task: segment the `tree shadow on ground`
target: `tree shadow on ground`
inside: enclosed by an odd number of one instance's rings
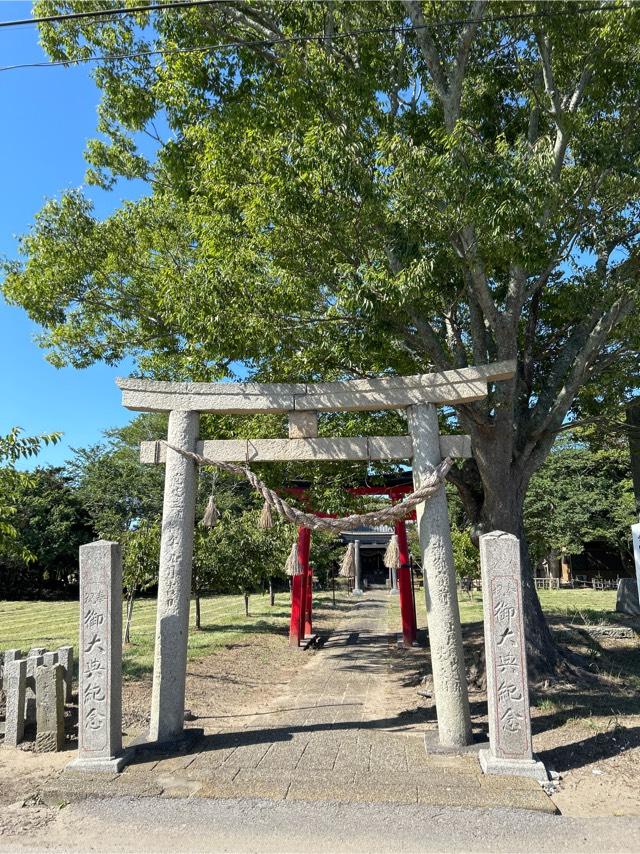
[[[547,765],[559,772],[564,772],[574,769],[583,767],[589,764],[616,756],[627,750],[640,747],[640,727],[627,727],[617,726],[611,730],[565,745],[537,753],[538,757]]]
[[[200,633],[232,633],[241,635],[244,634],[263,634],[288,635],[289,631],[288,625],[275,625],[266,620],[259,620],[243,625],[238,623],[224,624],[210,624],[202,625],[199,630],[193,630],[193,636],[197,636]]]

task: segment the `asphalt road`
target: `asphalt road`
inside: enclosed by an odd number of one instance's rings
[[[640,817],[595,818],[572,818],[519,810],[479,810],[375,804],[348,804],[331,802],[275,801],[248,799],[225,800],[149,798],[114,798],[79,802],[54,810],[44,807],[22,807],[25,820],[23,831],[0,835],[0,851],[139,852],[259,852],[263,854],[346,852],[482,852],[640,852]]]

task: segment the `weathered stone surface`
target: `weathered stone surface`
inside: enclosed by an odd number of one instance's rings
[[[596,626],[584,626],[583,630],[592,637],[597,638],[628,639],[633,639],[636,633],[632,627],[628,626],[604,625],[598,625]],[[640,609],[637,614],[640,615]]]
[[[57,650],[58,660],[63,667],[65,687],[65,702],[70,703],[72,699],[73,669],[74,663],[73,646],[62,646]]]
[[[38,667],[36,673],[37,719],[36,751],[42,752],[61,751],[64,746],[64,691],[63,668],[58,663]]]
[[[160,563],[151,715],[149,736],[151,740],[162,742],[181,737],[184,727],[184,709],[188,628],[190,601],[195,508],[197,488],[197,469],[195,464],[171,449],[167,449],[160,557]],[[168,440],[171,445],[187,450],[195,450],[199,423],[198,412],[174,412],[169,415]]]
[[[311,393],[295,398],[296,410],[314,409],[320,411],[372,411],[402,408],[427,402],[443,404],[470,402],[481,399],[487,395],[487,383],[481,380],[452,383],[444,385],[403,388],[382,389],[378,391],[350,391],[323,393]]]
[[[29,650],[27,657],[32,658],[43,656],[48,650],[44,647],[34,647]]]
[[[638,585],[635,578],[621,578],[618,585],[616,604],[616,611],[633,616],[640,616],[640,604],[638,592]]]
[[[471,401],[487,395],[487,383],[509,378],[515,370],[515,362],[504,362],[489,365],[407,377],[387,377],[316,384],[202,383],[171,383],[129,378],[116,381],[123,394],[123,406],[140,411],[215,411],[236,414],[263,412],[365,410],[400,408],[425,402],[444,403]]]
[[[5,729],[5,736],[4,741],[5,745],[15,747],[23,740],[24,734],[25,702],[27,663],[27,659],[14,659],[7,661],[5,659],[4,686],[6,698]],[[15,649],[9,652],[20,652]]]
[[[477,381],[492,382],[511,378],[515,370],[515,361],[507,361],[481,366],[475,366],[432,373],[406,376],[390,376],[307,384],[306,391],[307,395],[324,394],[340,394],[350,392],[382,392],[386,391],[429,388],[434,389],[443,386]]]
[[[288,418],[288,433],[290,439],[318,437],[318,416],[317,412],[309,411],[303,411],[301,412],[290,412]]]
[[[59,663],[58,658],[57,652],[46,652],[43,656],[43,663],[45,667],[50,667],[54,665]]]
[[[122,571],[120,546],[117,542],[99,541],[80,547],[80,602],[79,681],[78,701],[79,705],[79,757],[68,767],[84,771],[118,771],[122,764],[122,705],[121,684],[122,636]]]
[[[444,746],[459,746],[471,743],[472,737],[469,706],[451,534],[444,486],[426,504],[422,503],[416,508],[421,551],[425,573],[425,592],[433,672],[434,690],[440,742]],[[427,404],[408,408],[407,412],[409,428],[414,445],[413,472],[414,485],[416,489],[420,487],[441,461],[437,407]]]
[[[457,435],[443,435],[439,436],[440,452],[442,458],[448,457],[455,458],[472,458],[471,438],[467,435],[459,434]]]
[[[116,382],[122,391],[122,404],[127,408],[139,411],[190,411],[201,412],[216,411],[231,414],[253,414],[261,412],[285,412],[294,410],[295,394],[305,394],[306,384],[210,383],[169,383],[129,378],[123,379],[118,378]]]
[[[36,719],[36,676],[37,668],[44,664],[44,658],[45,648],[37,647],[30,650],[27,656],[27,674],[26,687],[25,716],[28,723],[35,723]]]
[[[410,436],[356,437],[234,440],[206,440],[196,442],[196,452],[214,461],[233,462],[259,462],[301,460],[363,460],[410,460],[413,455],[413,445]],[[471,457],[470,437],[464,435],[440,436],[440,457]],[[140,457],[141,463],[160,464],[165,462],[167,449],[163,441],[146,441],[141,443]]]
[[[515,536],[497,530],[480,537],[480,555],[482,578],[489,729],[489,750],[482,750],[478,756],[484,773],[523,775],[546,781],[547,777],[543,764],[534,760],[532,750],[527,668],[521,583],[520,542]]]
[[[637,594],[640,598],[640,522],[631,526],[636,576],[636,582]]]
[[[262,461],[313,460],[367,459],[370,442],[366,437],[350,438],[281,439],[261,439],[249,440],[247,444],[247,455],[245,459],[250,463]],[[406,436],[404,441],[396,442],[391,449],[393,459],[398,453],[400,458],[405,458],[406,451],[410,449],[410,443]]]
[[[6,665],[23,657],[21,651],[17,649],[7,649],[2,654],[2,662],[0,666],[0,687],[2,687]]]

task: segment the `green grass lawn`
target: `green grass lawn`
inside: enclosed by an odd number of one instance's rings
[[[255,595],[250,597],[250,617],[245,617],[243,596],[217,596],[201,599],[201,632],[190,631],[188,652],[189,658],[200,658],[212,653],[225,644],[236,642],[245,632],[288,632],[290,610],[288,593],[277,594],[275,606],[270,608],[268,595]],[[52,649],[70,643],[77,650],[79,609],[78,602],[0,602],[0,649],[17,648],[25,651],[34,646],[43,646]],[[156,599],[140,599],[135,602],[131,632],[131,644],[124,649],[123,668],[125,675],[133,677],[148,673],[152,668],[156,610]],[[314,607],[320,616],[323,609],[330,606],[331,592],[315,592]],[[194,609],[192,605],[191,612],[191,627],[194,620]]]
[[[577,622],[598,622],[601,618],[605,620],[615,613],[616,597],[616,591],[598,591],[591,589],[563,589],[561,590],[540,590],[538,593],[543,610],[548,614],[569,618]],[[462,595],[459,599],[462,623],[468,623],[483,620],[482,603],[481,593],[474,592],[472,601],[466,595]],[[426,618],[426,612],[423,591],[420,591],[421,606]]]
[[[592,623],[615,618],[616,591],[597,591],[590,589],[563,589],[561,590],[542,590],[538,592],[543,609],[547,614],[569,618],[577,623]],[[483,621],[482,595],[478,591],[472,593],[471,600],[465,593],[458,597],[462,624]],[[416,608],[418,627],[426,627],[426,610],[424,589],[416,589]],[[400,621],[398,597],[393,597],[390,619]]]
[[[270,607],[268,595],[253,595],[250,600],[250,618],[245,617],[243,596],[219,596],[201,599],[202,632],[190,631],[188,652],[189,658],[200,658],[212,653],[226,644],[235,642],[246,632],[287,632],[289,621],[289,593],[277,594],[275,607]],[[78,632],[78,602],[23,602],[0,602],[0,649],[15,648],[26,650],[36,645],[54,649],[64,644],[71,644],[77,650]],[[547,613],[569,617],[576,622],[594,622],[614,615],[616,591],[561,590],[557,591],[540,591],[541,604]],[[126,676],[133,677],[149,673],[152,668],[156,604],[155,599],[139,599],[135,604],[131,633],[132,643],[125,649],[123,667]],[[474,593],[472,601],[465,595],[459,598],[462,623],[482,621],[482,602],[480,593]],[[315,592],[314,607],[318,615],[330,606],[331,592]],[[419,626],[426,626],[426,610],[423,590],[418,590],[416,600]],[[400,625],[399,604],[397,597],[390,598],[390,625]],[[194,610],[192,606],[190,622],[193,626]]]

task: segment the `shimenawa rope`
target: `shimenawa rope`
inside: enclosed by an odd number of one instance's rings
[[[441,487],[452,464],[451,458],[447,457],[437,466],[422,486],[395,505],[390,505],[382,509],[335,519],[317,516],[312,513],[307,513],[292,507],[262,481],[246,466],[212,460],[197,453],[180,449],[167,442],[163,442],[167,447],[199,465],[211,465],[237,476],[245,477],[250,484],[279,515],[291,523],[314,530],[327,529],[340,531],[357,529],[361,526],[372,526],[384,524],[406,518],[419,504],[429,499]]]

